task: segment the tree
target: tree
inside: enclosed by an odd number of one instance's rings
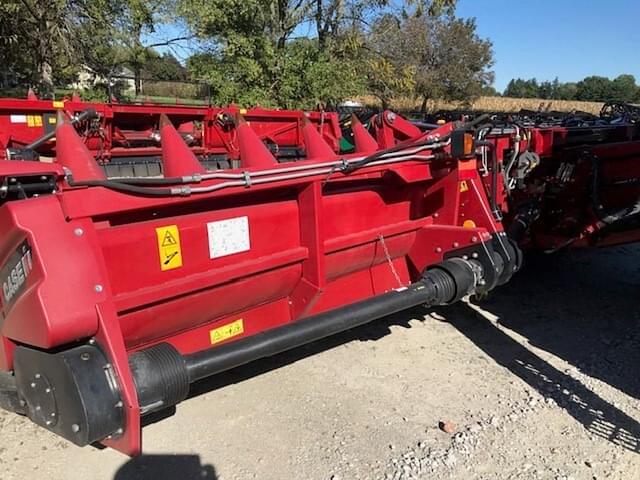
[[[625,102],[629,103],[634,101],[637,97],[639,88],[636,84],[636,80],[633,75],[623,74],[614,79],[611,83],[609,88],[609,92],[607,96],[607,101],[621,102]]]
[[[157,80],[174,81],[184,81],[188,79],[188,71],[171,53],[167,52],[160,55],[153,50],[149,49],[148,56],[150,60],[146,62],[142,68],[142,74],[145,78],[149,78]]]
[[[379,12],[396,9],[396,3],[389,0],[211,0],[204,3],[200,0],[178,0],[178,10],[181,16],[200,39],[208,44],[207,55],[199,55],[187,64],[194,74],[212,81],[215,101],[229,100],[263,104],[298,105],[303,91],[317,99],[319,91],[336,92],[328,100],[336,101],[340,95],[362,93],[362,77],[366,75],[364,64],[371,58],[364,53],[368,22]],[[451,10],[456,0],[413,0],[405,3],[415,10],[437,12]],[[316,37],[304,39],[295,37],[294,33],[302,29],[315,30]],[[305,52],[306,59],[300,57],[300,52]],[[310,84],[316,90],[311,93]],[[306,78],[304,85],[299,79]],[[346,85],[345,78],[351,79]]]
[[[556,98],[562,100],[575,100],[576,98],[578,88],[576,82],[568,82],[566,83],[560,83],[556,90]]]
[[[605,77],[597,76],[590,76],[577,83],[576,99],[583,101],[606,101],[610,95],[611,89],[611,80]]]
[[[512,79],[507,86],[504,92],[504,97],[523,98],[538,98],[539,94],[540,86],[535,78],[528,80],[518,78],[516,79]]]
[[[372,53],[368,72],[369,86],[373,94],[379,97],[385,106],[392,98],[401,95],[419,97],[424,111],[428,99],[441,99],[451,101],[469,100],[480,95],[483,88],[493,83],[493,73],[487,70],[492,64],[491,42],[479,38],[475,32],[476,27],[474,20],[461,20],[450,16],[440,17],[416,16],[400,19],[392,15],[386,15],[375,21],[368,39],[368,47]]]
[[[76,69],[83,58],[84,53],[94,45],[100,45],[108,36],[107,31],[117,16],[118,9],[115,0],[49,0],[46,4],[46,8],[42,8],[42,2],[35,0],[9,0],[0,4],[0,20],[2,37],[8,39],[0,56],[4,68],[15,68],[22,82],[38,87],[44,93],[48,94],[52,93],[55,76],[66,71]]]

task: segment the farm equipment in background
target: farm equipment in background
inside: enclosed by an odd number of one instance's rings
[[[522,247],[542,250],[551,253],[566,247],[605,246],[640,241],[640,107],[624,104],[605,104],[599,116],[582,113],[532,112],[523,111],[515,114],[459,114],[461,119],[447,123],[462,128],[470,124],[476,126],[480,174],[494,214],[503,221],[512,238],[517,239]],[[369,130],[382,146],[421,136],[423,130],[439,131],[440,126],[422,121],[427,120],[439,122],[437,118],[423,118],[419,121],[406,119],[390,111],[369,115]]]
[[[207,169],[226,169],[240,166],[240,147],[238,143],[236,118],[241,115],[281,163],[304,157],[303,140],[303,123],[307,120],[318,127],[324,139],[335,152],[339,150],[340,130],[337,115],[333,113],[268,110],[256,108],[248,110],[233,106],[222,108],[202,106],[104,103],[85,103],[74,97],[67,101],[54,101],[31,99],[0,99],[0,159],[29,160],[50,160],[56,157],[55,133],[58,111],[63,110],[72,116],[72,121],[86,146],[104,169],[108,177],[153,176],[161,174],[161,151],[159,125],[160,115],[165,114],[172,122],[189,148]]]
[[[250,111],[234,115],[233,133],[223,137],[238,147],[228,165],[206,165],[215,143],[217,111],[185,107],[93,106],[108,141],[94,140],[83,118],[74,125],[66,112],[87,111],[88,105],[64,104],[56,116],[54,157],[49,162],[11,159],[0,160],[0,281],[2,285],[0,320],[0,404],[76,444],[101,443],[133,456],[141,453],[141,418],[184,401],[193,383],[226,370],[293,348],[417,305],[447,305],[473,294],[482,295],[508,281],[521,265],[520,248],[508,238],[485,186],[474,139],[480,139],[473,124],[448,124],[425,132],[390,111],[372,119],[373,136],[355,117],[352,122],[353,153],[338,154],[339,134],[331,115],[286,112],[291,144],[262,132],[272,132],[280,112]],[[110,179],[104,169],[123,154],[130,159],[141,150],[160,157],[162,175],[137,174]],[[284,159],[273,154],[272,139],[280,152],[288,145],[304,153]],[[142,130],[144,139],[157,132],[159,145],[139,145],[133,141]],[[203,122],[202,138],[181,126]],[[17,136],[11,131],[9,148],[16,149]],[[117,144],[121,134],[129,144]],[[22,145],[36,136],[19,139]]]

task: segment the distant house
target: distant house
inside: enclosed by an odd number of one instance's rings
[[[84,64],[78,73],[76,81],[68,85],[69,88],[80,91],[88,89],[100,84],[105,84],[110,80]],[[134,72],[126,67],[119,67],[112,73],[110,81],[112,85],[118,84],[122,92],[127,93],[131,93],[135,92],[135,87]]]

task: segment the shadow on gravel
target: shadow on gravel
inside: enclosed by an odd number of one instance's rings
[[[530,265],[499,290],[491,300],[481,303],[482,308],[498,317],[499,323],[525,337],[528,342],[565,360],[587,375],[596,378],[638,399],[640,391],[640,328],[640,248],[624,247],[603,251],[578,252],[572,256],[528,257]],[[503,332],[479,314],[463,304],[439,310],[454,326],[496,361],[546,396],[552,398],[590,432],[632,451],[640,453],[640,423],[590,390],[587,386],[555,368]]]
[[[499,288],[491,299],[479,305],[500,318],[500,323],[526,337],[530,343],[564,359],[591,377],[597,378],[631,396],[640,399],[640,281],[640,248],[635,245],[601,250],[577,250],[571,254],[527,256],[525,269],[517,274],[510,283]]]
[[[120,467],[113,479],[115,480],[218,480],[214,467],[210,465],[201,465],[201,461],[199,455],[144,455],[132,459]]]
[[[526,268],[515,276],[509,284],[499,287],[491,298],[481,304],[482,308],[497,316],[501,324],[527,338],[528,342],[563,359],[587,375],[596,378],[636,398],[640,396],[640,247],[619,247],[600,251],[586,250],[575,253],[544,256],[528,255]],[[511,338],[467,306],[458,305],[436,309],[442,316],[496,361],[546,396],[552,398],[590,432],[632,451],[640,453],[640,424],[635,420],[570,376],[558,370]],[[410,320],[424,317],[424,308],[415,308],[326,339],[240,367],[202,381],[192,386],[190,396],[196,396],[267,372],[354,340],[366,341],[379,339],[389,334],[391,325],[411,328]]]
[[[560,371],[507,335],[478,313],[462,305],[456,305],[446,310],[446,319],[450,323],[500,365],[508,369],[543,395],[551,398],[563,409],[593,434],[606,439],[617,445],[640,454],[640,423],[617,408],[595,393],[579,381]]]

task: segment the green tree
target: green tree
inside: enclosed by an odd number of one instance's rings
[[[181,16],[200,39],[208,44],[207,55],[200,54],[187,64],[193,74],[212,81],[215,101],[235,101],[245,104],[259,104],[298,105],[302,98],[317,99],[322,95],[330,95],[324,100],[337,101],[340,96],[362,93],[362,77],[366,76],[366,67],[372,56],[364,54],[366,26],[377,12],[394,9],[396,5],[388,0],[210,0],[204,3],[200,0],[178,0],[178,10]],[[446,12],[455,5],[455,0],[413,0],[407,3],[414,11]],[[304,28],[315,31],[316,36],[309,39],[295,38],[294,33]]]
[[[634,101],[638,94],[638,88],[634,75],[624,74],[617,77],[611,82],[609,92],[606,101],[625,102],[629,103]]]
[[[610,97],[611,91],[611,80],[605,77],[597,76],[590,76],[577,83],[576,99],[583,101],[605,101]]]
[[[387,105],[392,97],[403,95],[421,98],[423,111],[429,99],[439,99],[451,101],[467,101],[479,96],[485,88],[493,82],[493,73],[488,70],[492,64],[492,47],[490,42],[479,38],[475,32],[476,26],[474,20],[463,20],[448,16],[443,17],[413,16],[403,19],[390,15],[385,15],[374,24],[367,43],[373,54],[373,59],[368,74],[370,90]]]
[[[577,93],[577,84],[574,82],[568,82],[566,83],[560,83],[556,90],[556,98],[562,100],[575,100]]]
[[[504,92],[504,97],[523,98],[538,98],[540,90],[540,86],[535,78],[527,80],[519,78],[515,79],[512,79],[508,84]]]

